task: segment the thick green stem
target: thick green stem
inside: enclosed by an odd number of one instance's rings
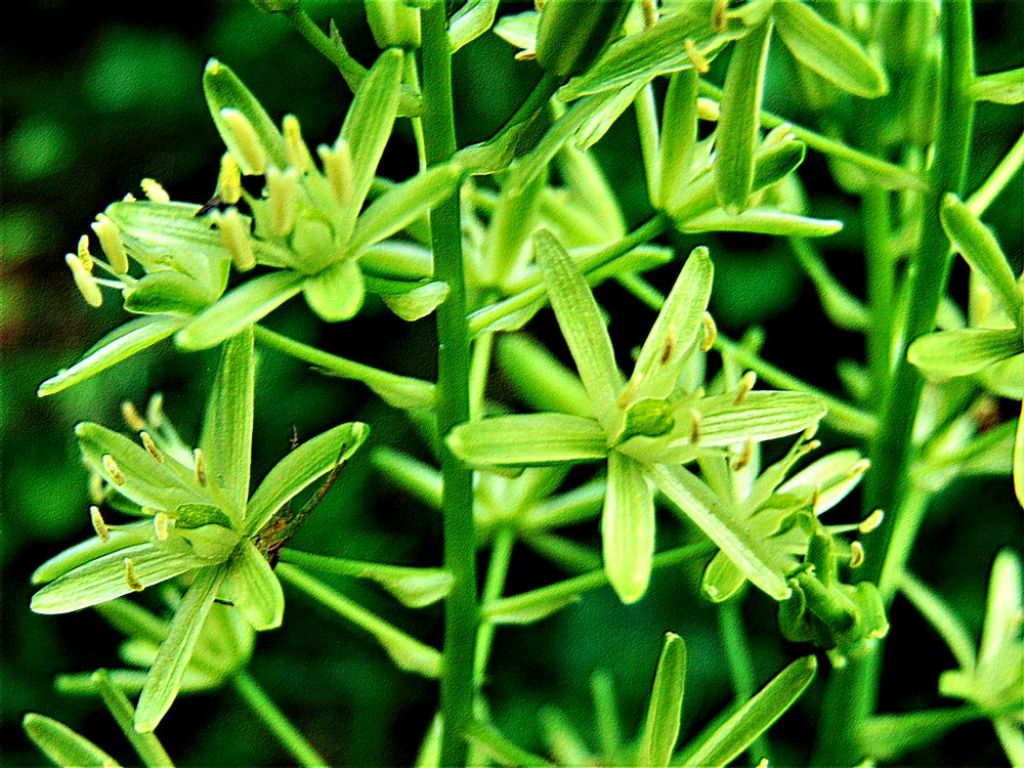
[[[327,765],[322,758],[247,672],[243,671],[236,674],[233,679],[235,689],[278,740],[303,768],[310,768]]]
[[[464,765],[466,757],[465,733],[473,721],[475,633],[477,624],[477,592],[472,474],[441,440],[440,457],[443,485],[444,566],[455,579],[446,604],[440,699],[444,726],[440,758],[441,765]],[[457,191],[432,210],[430,219],[436,278],[449,284],[449,297],[437,310],[438,378],[436,394],[437,430],[442,438],[455,426],[469,420],[469,367],[470,357],[462,251],[459,195]],[[429,167],[448,161],[457,150],[452,97],[451,56],[444,2],[433,2],[422,9],[422,53],[425,147]]]

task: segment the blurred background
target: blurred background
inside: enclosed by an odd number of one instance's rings
[[[350,95],[335,70],[300,39],[283,18],[260,14],[248,2],[76,3],[69,0],[21,0],[0,33],[3,100],[0,289],[0,506],[3,620],[0,629],[0,763],[31,766],[43,760],[20,732],[23,713],[37,711],[64,720],[124,761],[132,756],[98,700],[60,696],[50,686],[54,674],[115,665],[118,635],[91,611],[55,618],[30,614],[28,574],[47,557],[90,534],[86,480],[71,427],[84,419],[122,428],[118,404],[163,391],[166,412],[187,439],[195,439],[215,356],[176,353],[167,342],[75,388],[41,401],[35,387],[124,319],[117,301],[91,311],[77,293],[62,261],[97,213],[151,175],[176,199],[203,202],[212,194],[222,147],[203,101],[200,81],[204,62],[214,55],[235,69],[274,116],[297,113],[310,146],[334,140]],[[556,704],[585,732],[593,725],[587,681],[598,667],[611,668],[629,730],[639,723],[664,630],[683,634],[691,651],[683,731],[692,735],[731,699],[716,614],[696,593],[697,573],[656,573],[650,594],[638,606],[621,607],[608,589],[532,627],[499,630],[488,685],[495,720],[512,738],[540,750],[537,710]],[[397,672],[376,644],[297,594],[289,593],[285,628],[260,636],[250,670],[332,764],[409,764],[436,706],[435,684]],[[823,323],[819,301],[783,242],[752,236],[710,239],[717,275],[712,309],[722,329],[734,337],[756,324],[768,333],[763,356],[828,389],[839,388],[834,365],[843,358],[862,359],[861,338]],[[988,564],[998,547],[1021,542],[1021,516],[1006,480],[958,482],[938,500],[917,546],[911,568],[954,604],[973,630],[980,627]],[[439,520],[374,477],[364,450],[294,541],[297,547],[324,553],[409,564],[435,564],[440,556]],[[404,417],[374,402],[361,387],[322,377],[269,350],[260,361],[254,470],[258,476],[286,452],[293,424],[306,438],[336,422],[358,418],[372,423],[376,443],[406,440]],[[276,765],[288,759],[229,688],[217,693],[180,698],[159,732],[180,765]],[[273,315],[271,327],[353,358],[424,377],[431,372],[433,336],[430,321],[407,325],[373,305],[354,323],[322,328],[297,300]],[[511,47],[489,34],[456,55],[458,130],[461,144],[485,138],[511,113],[539,74],[533,63],[513,61]],[[938,705],[936,678],[954,662],[930,629],[906,603],[896,601],[885,663],[882,708],[891,712]],[[847,229],[821,246],[831,268],[859,295],[864,281],[856,200],[835,188],[820,157],[811,153],[801,173],[816,214],[846,219]],[[978,71],[983,73],[1022,65],[1024,26],[1018,1],[977,3]],[[595,149],[632,224],[649,215],[631,112]],[[780,640],[771,604],[755,595],[742,608],[754,646],[757,679],[763,682],[806,649]],[[978,184],[1012,143],[1021,124],[1020,107],[980,106],[969,188]],[[997,764],[1004,759],[986,723],[957,730],[957,738],[911,756],[919,764]],[[775,729],[776,763],[804,763],[813,738],[818,684]],[[343,591],[429,642],[440,643],[441,621],[436,608],[414,616],[368,586],[339,579]],[[333,15],[355,57],[368,64],[375,55],[359,2],[306,1],[305,6],[320,23]],[[1021,255],[1024,190],[1019,176],[992,206],[985,220],[996,228],[1007,253]],[[615,286],[598,292],[624,330],[648,327],[651,315]],[[557,579],[559,572],[526,552],[513,560],[509,593]],[[772,58],[765,106],[795,118],[785,62]],[[411,141],[403,126],[382,170],[394,178],[410,174]],[[677,265],[652,275],[659,287],[668,288]],[[683,535],[668,525],[658,531],[660,547]],[[595,524],[578,530],[579,541],[597,543]],[[833,515],[857,518],[855,497]],[[958,263],[953,289],[961,292],[965,274]],[[725,60],[711,70],[720,83]],[[683,254],[696,243],[678,239]]]

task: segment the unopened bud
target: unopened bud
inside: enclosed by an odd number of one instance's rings
[[[302,136],[300,123],[294,115],[289,114],[284,117],[282,125],[285,144],[286,156],[290,165],[298,169],[301,174],[310,169],[311,158],[308,148]]]
[[[77,255],[82,265],[87,271],[92,272],[93,268],[93,259],[89,245],[89,239],[88,235],[82,235],[78,241],[77,250]]]
[[[234,138],[235,147],[240,155],[236,160],[244,173],[257,175],[264,173],[266,166],[266,153],[253,126],[241,112],[232,108],[225,108],[220,111],[220,117]]]
[[[91,522],[93,527],[97,535],[104,544],[110,540],[109,529],[104,519],[100,510],[97,506],[94,505],[89,507]]]
[[[140,431],[139,435],[144,447],[147,451],[154,459],[159,464],[164,463],[164,457],[156,445],[153,439],[147,431]]]
[[[91,226],[96,235],[113,271],[118,274],[124,274],[128,272],[129,264],[127,255],[118,229],[112,220],[104,214],[99,214],[96,221]]]
[[[226,153],[222,156],[217,185],[217,194],[221,201],[230,205],[237,203],[241,196],[241,174],[237,163],[230,153]]]
[[[287,235],[294,226],[296,209],[299,193],[298,174],[295,168],[289,168],[283,171],[273,167],[267,169],[266,175],[270,213],[271,229],[276,235]]]
[[[346,140],[339,138],[332,149],[322,144],[317,150],[323,164],[326,177],[338,202],[342,205],[347,205],[351,202],[354,172],[350,147]]]
[[[240,271],[247,271],[256,265],[251,238],[237,209],[232,207],[216,215],[215,220],[224,245],[230,254],[236,268]]]
[[[125,580],[128,586],[134,591],[143,591],[145,587],[144,586],[139,579],[135,570],[134,561],[130,558],[124,558],[125,574]]]
[[[684,50],[694,69],[700,74],[705,74],[710,70],[710,65],[707,59],[697,46],[692,38],[686,38],[684,41]]]
[[[194,460],[194,467],[196,480],[200,486],[206,486],[207,482],[207,474],[202,450],[198,448],[193,450]]]
[[[752,371],[747,371],[741,378],[736,396],[734,402],[735,405],[740,405],[745,401],[747,396],[753,388],[757,379],[756,374]]]
[[[169,519],[166,513],[162,511],[153,516],[154,535],[158,541],[166,541],[168,537],[168,533]]]
[[[170,196],[159,182],[151,178],[143,178],[140,184],[142,190],[148,200],[160,203],[166,203],[170,202]]]
[[[714,344],[717,338],[717,326],[711,314],[705,311],[702,317],[703,337],[701,345],[701,351],[706,352],[710,350]]]
[[[122,416],[129,428],[135,431],[140,431],[146,428],[146,422],[139,413],[133,402],[127,400],[122,402],[120,407]]]
[[[77,256],[69,253],[65,257],[65,261],[71,271],[76,286],[83,297],[90,306],[97,307],[101,306],[103,300],[101,291],[93,276],[85,267]]]
[[[119,466],[113,456],[109,454],[103,454],[101,461],[102,467],[109,476],[114,484],[120,486],[126,484],[126,479],[122,473]]]

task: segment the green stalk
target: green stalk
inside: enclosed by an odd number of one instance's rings
[[[510,526],[504,526],[496,534],[492,548],[483,590],[483,603],[486,604],[500,599],[504,589],[512,552],[515,542],[515,529]],[[476,657],[475,682],[478,689],[482,686],[485,676],[496,628],[495,624],[483,619],[478,627],[476,641]]]
[[[442,671],[440,685],[441,711],[444,725],[440,755],[441,765],[460,765],[466,762],[467,746],[464,737],[473,720],[475,638],[477,623],[477,587],[472,472],[455,457],[442,439],[440,443],[440,461],[443,484],[444,567],[454,576],[452,590],[446,601]],[[458,190],[431,211],[430,219],[436,278],[447,283],[451,293],[437,311],[438,377],[436,392],[437,431],[442,438],[455,426],[470,419],[469,398],[470,355],[463,262],[459,196]],[[452,95],[451,53],[443,1],[428,4],[421,10],[425,149],[429,167],[448,161],[457,150]]]
[[[757,682],[755,674],[754,661],[741,612],[741,600],[733,599],[719,605],[717,612],[720,634],[737,702],[741,704],[747,702],[757,691]],[[766,736],[763,734],[751,742],[747,750],[748,757],[754,762],[766,759],[771,760]]]
[[[872,187],[862,197],[865,238],[865,250],[867,270],[868,297],[867,360],[871,384],[869,402],[881,402],[887,383],[891,365],[892,311],[895,301],[894,266],[889,245],[890,237],[889,192]]]
[[[890,522],[874,534],[873,550],[884,556],[871,557],[856,573],[858,579],[878,581],[884,563],[908,556],[913,543],[908,535],[894,541],[904,552],[892,552],[893,531],[901,522],[892,519],[902,506],[899,502],[911,492],[909,469],[912,458],[911,436],[924,381],[906,359],[908,342],[934,329],[936,314],[948,280],[952,255],[938,216],[942,197],[947,191],[962,195],[971,141],[974,105],[968,91],[974,76],[973,27],[971,3],[967,0],[958,0],[944,5],[942,21],[946,67],[939,96],[942,114],[928,188],[924,195],[924,231],[909,274],[909,297],[906,331],[899,345],[880,414],[879,425],[870,446],[871,469],[865,481],[865,510],[881,508],[890,512]],[[859,725],[870,715],[876,705],[881,667],[882,645],[880,640],[867,655],[834,672],[825,695],[816,761],[832,764],[856,762],[860,751],[856,737]]]
[[[234,688],[279,741],[303,768],[311,768],[327,765],[322,758],[247,672],[241,671],[233,677]]]

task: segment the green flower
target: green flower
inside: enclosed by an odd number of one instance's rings
[[[33,575],[34,583],[50,582],[33,596],[30,608],[39,614],[65,613],[107,602],[181,575],[192,579],[163,638],[142,691],[135,725],[139,731],[152,731],[168,709],[178,691],[214,600],[230,602],[257,631],[281,625],[284,593],[264,554],[252,540],[275,522],[284,506],[298,493],[349,457],[363,441],[369,428],[359,422],[340,425],[300,445],[274,467],[249,496],[255,361],[252,329],[247,329],[225,344],[197,448],[189,451],[169,424],[137,423],[142,445],[95,423],[78,424],[76,430],[84,462],[112,495],[111,504],[149,519],[121,526],[108,526],[98,506],[91,508],[97,537],[74,547],[44,563]]]
[[[712,266],[705,248],[696,249],[686,263],[639,354],[632,377],[626,383],[617,367],[608,333],[594,297],[572,260],[550,233],[541,230],[533,240],[555,314],[578,369],[592,416],[551,413],[498,416],[459,426],[447,438],[454,453],[476,466],[517,466],[607,461],[608,477],[601,527],[605,568],[611,583],[624,602],[636,602],[647,589],[655,541],[653,484],[716,543],[753,583],[780,601],[791,594],[785,576],[796,562],[781,557],[740,524],[706,484],[680,465],[700,457],[721,455],[728,446],[798,433],[817,423],[826,411],[815,396],[786,392],[750,392],[753,382],[749,377],[735,393],[705,397],[702,391],[688,392],[679,387],[684,367],[707,333],[706,309],[711,290]]]

